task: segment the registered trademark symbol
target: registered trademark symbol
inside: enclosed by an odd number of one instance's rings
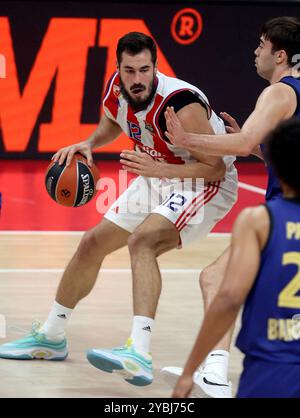
[[[194,9],[190,8],[186,8],[179,11],[174,17],[171,26],[171,33],[176,42],[181,44],[186,45],[190,44],[196,41],[199,37],[201,33],[203,28],[203,24],[202,17],[199,12]]]

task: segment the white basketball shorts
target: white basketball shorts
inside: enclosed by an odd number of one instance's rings
[[[149,178],[141,176],[137,177],[112,205],[106,213],[104,217],[127,231],[131,233],[151,214],[158,214],[166,218],[175,225],[180,237],[179,248],[188,244],[194,240],[204,238],[212,229],[230,210],[236,201],[237,197],[237,175],[234,165],[230,173],[223,181],[214,182],[204,185],[202,181],[189,180],[185,181],[178,179],[167,179]]]

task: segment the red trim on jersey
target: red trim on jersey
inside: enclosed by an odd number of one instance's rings
[[[141,128],[137,118],[136,117],[134,112],[130,106],[128,104],[127,109],[127,122],[135,123],[141,130]],[[142,140],[143,139],[139,140],[133,137],[130,137],[128,133],[126,133],[130,140],[131,139],[137,146],[142,147],[143,145]],[[145,152],[144,149],[143,152]]]
[[[137,124],[140,127],[138,120],[136,117],[134,112],[130,106],[128,104],[127,109],[127,121]],[[132,137],[131,139],[133,139]],[[137,142],[139,142],[138,140]]]
[[[116,84],[119,86],[119,76],[117,72],[115,72],[111,79],[111,81],[109,87],[108,87],[106,96],[104,98],[103,102],[103,106],[107,107],[108,109],[111,113],[115,120],[117,118],[119,103],[118,99],[114,94],[112,90],[113,85]]]
[[[154,119],[153,118],[155,113],[160,106],[163,101],[163,96],[156,94],[155,100],[152,108],[147,114],[146,118],[146,122],[150,124],[155,130],[155,134],[153,135],[154,149],[164,156],[168,163],[177,164],[184,164],[184,160],[182,160],[182,158],[175,156],[173,152],[169,149],[164,140],[160,138],[159,133],[157,135],[157,130],[155,125],[153,126]]]
[[[106,95],[107,95],[109,90],[111,86],[111,83],[113,79],[117,73],[117,71],[115,71],[109,80],[106,85],[105,92],[103,95],[103,100],[105,99]]]

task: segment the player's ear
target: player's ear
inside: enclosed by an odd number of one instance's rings
[[[277,52],[277,63],[281,64],[283,62],[286,60],[288,60],[288,57],[285,50],[280,50],[275,52]]]
[[[154,71],[155,75],[156,75],[158,68],[158,61],[156,61],[154,65]]]
[[[118,61],[116,61],[116,67],[118,72],[120,72],[120,66]]]

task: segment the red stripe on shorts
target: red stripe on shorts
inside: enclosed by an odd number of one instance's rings
[[[192,210],[198,200],[201,199],[205,198],[206,195],[211,192],[213,186],[210,183],[210,185],[205,187],[203,191],[190,202],[190,203],[185,209],[176,221],[175,226],[178,227],[186,216],[190,211],[191,208]]]
[[[189,211],[184,218],[181,219],[177,226],[176,226],[179,232],[185,227],[192,217],[196,215],[199,210],[206,204],[213,199],[214,196],[218,193],[219,189],[220,182],[217,182],[217,184],[213,183],[207,192],[203,195],[201,199],[197,199],[194,204],[192,208]]]

